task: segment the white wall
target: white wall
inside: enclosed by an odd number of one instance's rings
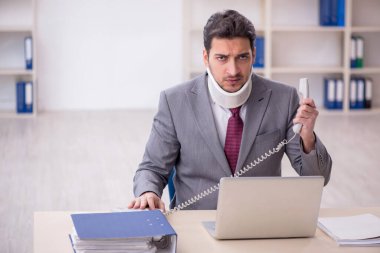
[[[182,81],[182,12],[181,1],[175,0],[37,0],[38,79],[39,110],[111,109],[128,108],[156,108],[160,91]]]

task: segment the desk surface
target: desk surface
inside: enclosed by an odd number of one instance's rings
[[[215,211],[180,211],[169,216],[168,219],[178,235],[177,253],[195,252],[199,253],[206,252],[217,252],[221,253],[226,252],[290,252],[344,252],[380,252],[379,247],[339,247],[333,240],[318,229],[317,230],[314,238],[276,239],[233,240],[227,240],[221,241],[213,239],[202,226],[201,221],[210,220],[215,219]],[[72,251],[68,236],[72,229],[72,222],[70,216],[71,212],[35,212],[34,217],[34,253],[54,252],[58,253],[62,252],[67,253]],[[380,207],[372,208],[338,209],[321,209],[319,217],[356,215],[366,213],[371,213],[380,217]]]

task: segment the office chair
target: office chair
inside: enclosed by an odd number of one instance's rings
[[[175,190],[173,182],[173,178],[174,178],[176,171],[174,166],[173,168],[168,179],[168,186],[169,196],[169,200],[172,201],[175,195]]]

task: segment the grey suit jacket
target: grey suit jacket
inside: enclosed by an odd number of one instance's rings
[[[176,197],[172,204],[177,205],[189,199],[219,182],[220,178],[231,176],[231,172],[221,143],[216,129],[207,86],[207,74],[203,74],[190,81],[162,92],[160,97],[159,108],[154,120],[150,136],[146,146],[145,153],[134,178],[134,196],[140,196],[143,192],[151,191],[160,196],[167,183],[170,172],[175,165],[176,171],[174,182]],[[252,92],[246,103],[247,107],[246,115],[241,146],[236,170],[240,169],[266,152],[276,146],[284,139],[290,139],[294,134],[292,130],[292,121],[296,113],[299,103],[297,92],[293,87],[278,83],[253,74],[252,79]],[[305,154],[302,150],[302,143],[298,135],[294,140],[277,153],[258,165],[243,176],[281,176],[281,161],[285,152],[288,156],[293,167],[299,175],[324,175],[326,185],[330,176],[332,161],[326,149],[320,140],[316,136],[316,149],[309,154]],[[218,193],[214,193],[190,206],[189,209],[216,209]],[[239,193],[248,195],[250,193]]]

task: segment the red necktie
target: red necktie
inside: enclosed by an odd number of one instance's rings
[[[239,114],[241,106],[236,108],[233,108],[229,110],[232,112],[232,116],[229,118],[228,123],[225,144],[224,151],[230,167],[232,174],[234,174],[236,169],[237,162],[239,154],[240,147],[242,136],[243,128],[244,124]]]

